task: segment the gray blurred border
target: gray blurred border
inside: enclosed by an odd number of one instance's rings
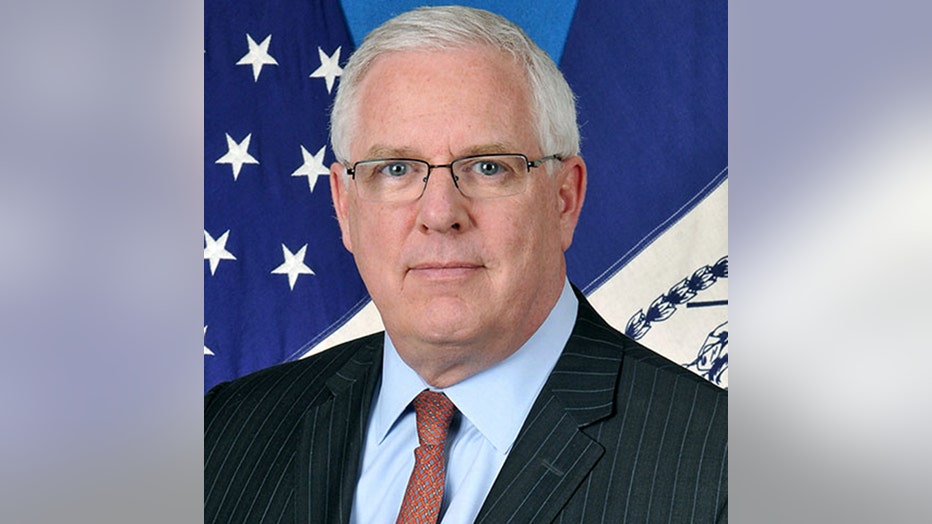
[[[203,8],[199,2],[52,2],[19,0],[0,6],[0,45],[5,50],[0,91],[0,391],[0,522],[198,522],[202,517],[202,252]]]
[[[932,359],[928,337],[932,258],[932,4],[925,2],[798,2],[730,3],[729,39],[730,231],[731,420],[730,514],[734,522],[932,522],[932,421],[932,382],[926,376]]]
[[[202,266],[202,6],[196,3],[20,2],[0,6],[0,43],[6,51],[0,94],[0,464],[0,522],[195,522],[201,520]],[[930,315],[932,124],[932,76],[928,2],[730,4],[730,157],[732,389],[731,517],[734,522],[927,522],[932,520],[930,429],[929,345],[925,333]]]

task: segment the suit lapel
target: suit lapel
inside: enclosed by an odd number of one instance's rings
[[[622,360],[622,351],[606,339],[612,329],[597,315],[578,290],[579,310],[574,330],[552,373],[537,399],[477,518],[477,522],[551,522],[605,452],[604,447],[584,433],[584,428],[614,413],[615,388]]]
[[[362,346],[350,360],[326,382],[332,396],[324,402],[309,409],[302,428],[303,434],[297,456],[296,523],[348,523],[357,479],[360,459],[373,393],[380,375],[382,347],[382,339],[379,335],[365,338],[361,342]]]

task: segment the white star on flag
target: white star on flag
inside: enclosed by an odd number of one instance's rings
[[[227,241],[230,230],[228,230],[217,239],[213,239],[206,229],[204,231],[205,244],[204,253],[204,260],[210,260],[210,265],[211,275],[214,275],[219,264],[220,260],[237,260],[233,254],[226,250],[225,245]]]
[[[214,354],[206,345],[206,335],[207,327],[205,324],[204,329],[205,340],[204,345],[204,355],[207,356],[213,356]]]
[[[238,65],[251,65],[254,77],[256,83],[264,65],[278,65],[278,63],[273,57],[268,54],[268,48],[270,44],[271,34],[266,37],[261,44],[257,44],[247,33],[247,43],[250,51],[235,64]]]
[[[328,94],[331,93],[336,77],[342,75],[342,69],[339,65],[341,46],[338,46],[333,55],[329,56],[318,46],[318,51],[321,64],[310,76],[312,78],[325,78]]]
[[[313,192],[317,180],[319,175],[329,175],[329,169],[323,163],[326,145],[321,147],[316,154],[312,156],[302,145],[300,147],[304,163],[290,175],[294,177],[301,176],[307,176],[310,191]]]
[[[292,291],[299,275],[304,274],[314,275],[313,270],[304,264],[304,260],[307,244],[306,244],[295,253],[293,253],[287,248],[285,244],[281,244],[284,258],[284,262],[272,271],[273,274],[287,274],[289,279],[289,284]]]
[[[225,134],[229,151],[214,163],[221,164],[231,164],[234,181],[236,181],[243,164],[260,164],[255,158],[248,153],[248,149],[251,138],[251,133],[244,138],[242,142],[238,143],[228,134]]]

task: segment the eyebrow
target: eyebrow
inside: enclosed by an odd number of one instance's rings
[[[375,144],[365,154],[365,159],[406,158],[417,159],[422,157],[414,149],[407,147],[396,147],[379,144]],[[460,151],[453,159],[477,155],[492,154],[515,153],[517,148],[500,142],[471,146]]]

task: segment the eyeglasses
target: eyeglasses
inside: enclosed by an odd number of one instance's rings
[[[523,192],[527,186],[530,170],[550,160],[563,160],[559,155],[551,155],[532,162],[523,154],[491,154],[470,156],[457,159],[448,164],[432,165],[423,160],[399,158],[366,160],[357,162],[345,171],[353,177],[359,197],[364,200],[383,202],[403,202],[417,200],[423,193],[432,168],[450,168],[454,184],[464,196],[477,199],[493,198],[513,195]]]

